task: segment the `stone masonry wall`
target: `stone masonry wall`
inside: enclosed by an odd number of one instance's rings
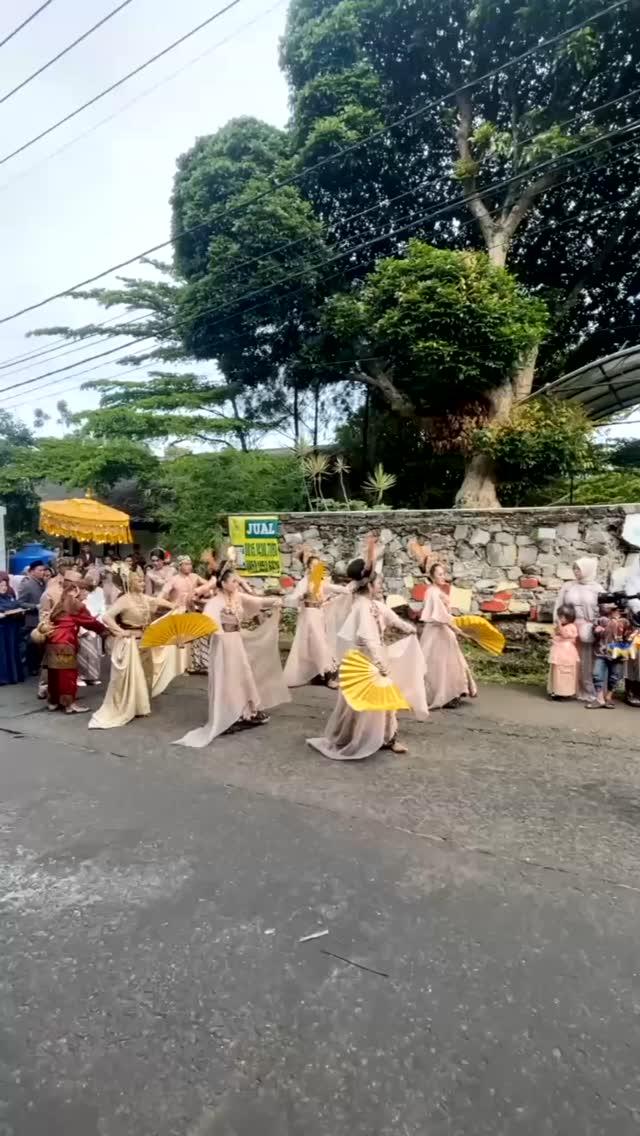
[[[562,583],[573,576],[572,564],[579,556],[596,556],[599,563],[599,581],[606,586],[614,569],[623,565],[628,551],[619,537],[626,515],[640,512],[640,504],[608,506],[573,506],[476,511],[421,511],[294,513],[281,515],[281,547],[284,571],[294,577],[301,575],[301,566],[294,553],[303,541],[316,550],[338,578],[344,574],[348,560],[362,551],[365,534],[377,528],[384,548],[383,561],[386,591],[410,595],[412,586],[422,578],[417,565],[407,554],[407,542],[412,536],[430,547],[434,556],[445,564],[455,586],[473,590],[473,610],[502,610],[525,614],[532,606],[548,612]]]

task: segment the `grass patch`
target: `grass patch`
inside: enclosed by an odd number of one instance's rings
[[[477,681],[506,685],[511,684],[546,685],[548,673],[549,643],[528,640],[514,649],[508,649],[500,656],[492,656],[472,643],[466,642],[461,643],[463,652],[471,667]]]

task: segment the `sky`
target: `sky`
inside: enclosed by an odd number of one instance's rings
[[[240,0],[236,7],[120,88],[18,156],[3,163],[2,158],[224,6],[225,0],[131,0],[127,7],[56,64],[0,106],[0,223],[2,227],[2,274],[0,278],[0,318],[69,286],[170,237],[170,196],[176,160],[200,136],[214,132],[232,117],[252,115],[283,127],[288,117],[287,88],[277,63],[278,44],[286,19],[286,0]],[[53,0],[48,7],[0,50],[0,98],[103,16],[119,6],[119,0]],[[74,371],[37,381],[10,392],[6,388],[114,345],[106,341],[103,348],[89,344],[73,356],[20,363],[0,371],[0,409],[13,411],[31,425],[36,407],[53,416],[46,431],[53,434],[56,401],[64,397],[74,411],[97,405],[97,395],[78,390],[82,382],[112,375],[119,369],[107,361],[89,375],[74,378]],[[34,327],[87,323],[108,316],[100,306],[66,298],[0,326],[0,364],[54,342],[24,337]],[[0,7],[0,41],[34,9],[42,0],[2,0]],[[158,83],[159,88],[129,107],[130,101]],[[123,273],[142,275],[134,265]],[[115,113],[113,120],[97,127],[102,120]],[[156,255],[169,260],[170,249]],[[115,275],[99,283],[115,283]]]
[[[170,196],[176,160],[201,135],[213,132],[234,116],[253,115],[281,127],[288,118],[287,89],[278,65],[278,41],[284,30],[287,0],[240,0],[236,7],[145,71],[19,155],[5,162],[2,158],[221,8],[226,0],[131,0],[127,7],[54,66],[0,105],[0,208],[3,270],[0,280],[0,317],[66,288],[168,238],[170,230]],[[17,363],[7,370],[2,363],[53,341],[24,338],[35,327],[85,323],[106,318],[103,308],[66,298],[0,326],[0,409],[9,410],[31,425],[36,407],[52,416],[46,432],[62,432],[55,424],[55,403],[63,397],[75,411],[97,406],[98,395],[80,390],[81,382],[112,376],[119,368],[106,360],[85,376],[83,367],[40,380],[42,373],[100,351],[100,345],[86,345],[76,354]],[[0,98],[90,26],[117,7],[121,0],[52,0],[47,8],[0,50]],[[42,0],[2,0],[0,7],[0,40],[38,6]],[[632,425],[610,428],[608,436],[640,435],[640,410],[630,415]],[[273,435],[264,440],[271,445],[283,445],[284,438]],[[132,265],[125,274],[142,275],[144,270]],[[115,283],[115,275],[99,283]],[[169,259],[170,248],[158,256]]]

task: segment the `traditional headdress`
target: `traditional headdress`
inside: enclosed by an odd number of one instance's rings
[[[313,557],[317,557],[317,553],[307,544],[302,544],[298,550],[296,555],[305,570],[306,570],[309,560]]]
[[[430,546],[420,543],[416,538],[412,538],[408,541],[407,548],[407,552],[412,558],[416,560],[422,572],[426,573],[428,569],[436,560],[432,554]]]

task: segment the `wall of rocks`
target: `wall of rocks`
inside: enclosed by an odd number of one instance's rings
[[[606,587],[614,570],[622,566],[629,551],[620,534],[627,515],[640,512],[639,504],[607,506],[571,506],[493,511],[405,511],[342,513],[294,513],[281,515],[281,548],[284,572],[296,578],[302,573],[296,552],[303,542],[318,552],[337,578],[344,574],[348,560],[362,551],[367,532],[377,528],[384,551],[383,562],[386,590],[409,595],[422,578],[417,566],[406,551],[410,537],[429,547],[434,558],[444,562],[455,586],[472,590],[472,611],[509,611],[523,615],[535,608],[541,616],[550,611],[561,584],[573,576],[572,564],[579,556],[597,556],[601,583]]]

